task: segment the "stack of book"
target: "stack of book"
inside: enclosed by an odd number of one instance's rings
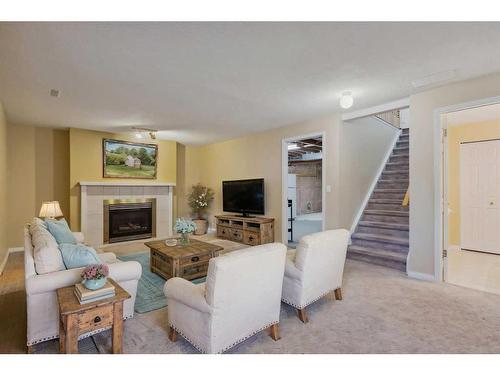
[[[80,283],[75,285],[75,289],[74,292],[80,304],[84,304],[94,302],[102,299],[109,298],[115,296],[115,287],[108,281],[106,281],[105,285],[101,288],[97,290],[93,290],[87,289],[84,285]]]

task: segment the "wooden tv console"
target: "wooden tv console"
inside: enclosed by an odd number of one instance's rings
[[[216,216],[217,221],[217,237],[243,243],[251,246],[274,242],[274,218],[260,217],[247,217],[232,215],[220,215]]]

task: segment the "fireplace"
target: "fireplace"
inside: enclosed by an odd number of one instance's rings
[[[156,236],[156,199],[153,198],[149,199],[136,199],[114,200],[105,200],[103,213],[104,225],[104,243],[111,243],[141,239],[151,238]]]

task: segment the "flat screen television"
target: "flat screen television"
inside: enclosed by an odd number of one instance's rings
[[[223,211],[227,212],[240,213],[244,216],[248,216],[252,214],[265,215],[264,185],[264,179],[259,179],[238,180],[228,181],[223,181]]]

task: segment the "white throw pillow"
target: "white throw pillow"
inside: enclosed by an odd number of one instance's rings
[[[55,239],[46,228],[40,219],[35,218],[30,226],[30,230],[31,238],[34,250],[34,257],[35,267],[37,274],[43,274],[60,271],[66,269],[57,243]]]

